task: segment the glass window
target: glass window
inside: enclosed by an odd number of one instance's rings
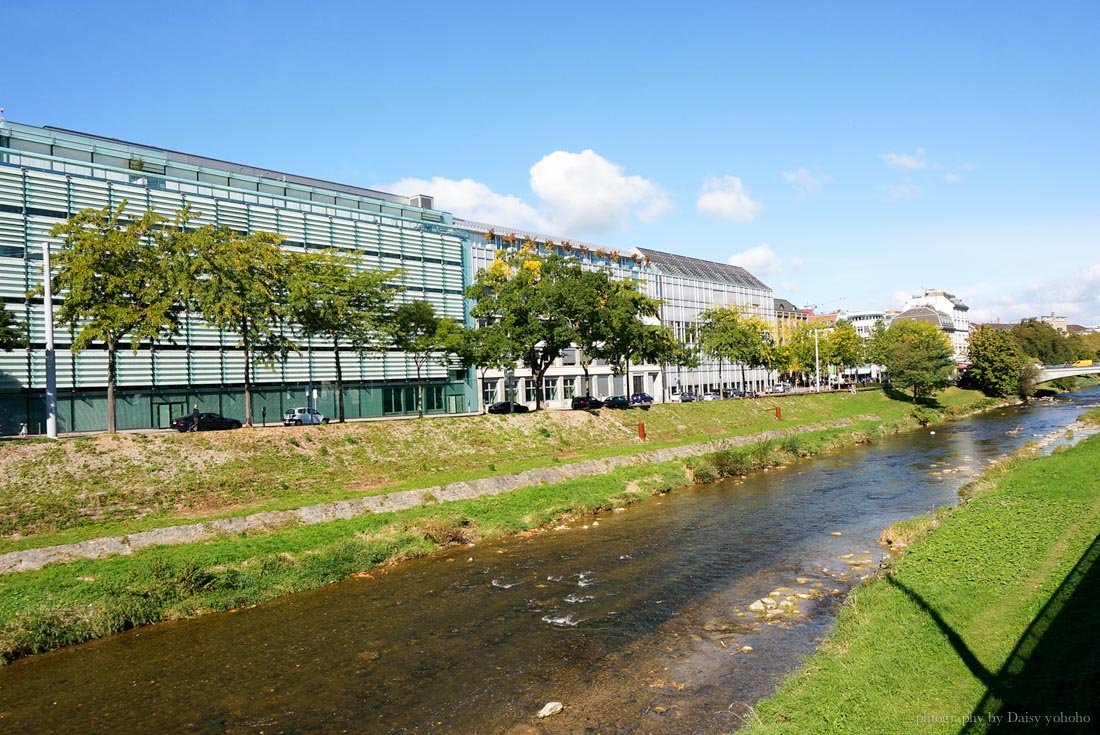
[[[578,356],[578,350],[570,348],[563,351],[562,355],[561,364],[567,366],[572,366],[577,364]]]
[[[556,378],[544,378],[543,383],[543,391],[544,399],[549,401],[558,399],[558,379]]]
[[[563,381],[563,398],[567,400],[572,399],[576,393],[576,386],[577,378],[565,378]]]
[[[525,402],[532,403],[536,402],[537,396],[537,385],[535,381],[531,379],[524,379],[525,389]]]
[[[492,380],[485,380],[483,384],[483,401],[485,405],[490,405],[499,401],[498,392],[499,380],[494,379]]]

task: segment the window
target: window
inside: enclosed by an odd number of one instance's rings
[[[532,403],[536,402],[537,396],[537,383],[532,379],[524,379],[525,389],[525,402]]]
[[[570,348],[563,351],[561,360],[561,364],[567,366],[572,366],[577,365],[578,357],[578,350]]]
[[[576,384],[577,378],[572,377],[563,379],[563,398],[567,400],[572,399],[576,393]]]
[[[498,402],[498,390],[499,380],[493,379],[495,380],[485,380],[483,384],[483,402],[486,406]]]
[[[558,399],[558,378],[544,378],[543,383],[543,392],[544,400],[550,401]]]

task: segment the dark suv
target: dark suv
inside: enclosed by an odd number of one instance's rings
[[[604,405],[602,401],[591,396],[576,396],[572,398],[571,407],[573,409],[596,409],[600,408]]]

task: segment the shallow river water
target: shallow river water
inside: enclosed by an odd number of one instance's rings
[[[15,733],[724,733],[736,728],[749,705],[768,693],[828,631],[844,593],[861,575],[871,573],[884,553],[873,541],[885,525],[954,501],[957,489],[987,464],[1032,439],[1064,428],[1087,407],[1100,403],[1100,389],[1056,401],[1009,409],[792,464],[788,467],[663,496],[562,529],[452,550],[243,611],[157,625],[0,667],[0,730]],[[799,612],[762,619],[748,606],[775,591]],[[534,714],[551,700],[564,702],[564,711],[543,721]]]

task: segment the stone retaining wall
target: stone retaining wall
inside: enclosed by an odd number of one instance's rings
[[[842,419],[746,436],[725,438],[711,442],[669,448],[529,470],[516,474],[489,477],[444,485],[326,503],[283,511],[272,511],[187,525],[167,527],[123,536],[101,538],[82,542],[0,554],[0,574],[37,570],[50,563],[102,558],[117,554],[129,554],[152,547],[193,543],[242,532],[272,530],[292,524],[313,524],[351,518],[368,513],[392,512],[435,502],[462,500],[498,494],[529,486],[559,483],[583,477],[607,474],[619,468],[658,463],[702,455],[728,448],[830,428],[852,426],[853,420]]]

